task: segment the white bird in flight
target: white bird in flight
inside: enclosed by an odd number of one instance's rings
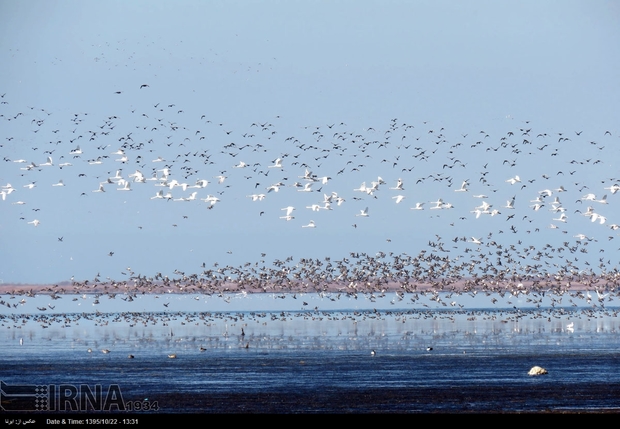
[[[517,175],[513,178],[509,178],[511,179],[506,180],[506,182],[511,184],[512,185],[517,184],[515,183],[521,182],[521,180],[519,176]]]
[[[123,178],[121,174],[122,170],[117,170],[115,176],[110,178],[110,180],[115,181],[115,180],[118,181],[123,180]]]
[[[368,211],[368,207],[359,211],[361,212],[358,214],[356,214],[356,216],[367,217],[369,216]]]
[[[558,218],[554,218],[551,220],[563,222],[565,223],[567,221],[567,217],[565,213],[561,213],[560,217]]]
[[[366,192],[367,192],[366,184],[364,181],[360,186],[359,188],[353,190],[353,191]]]
[[[598,220],[600,224],[604,224],[606,221],[606,217],[601,215],[597,213],[593,213],[591,217],[591,222],[594,222]]]
[[[300,178],[308,180],[313,180],[313,176],[311,171],[307,169],[306,168],[305,173],[303,176],[298,176],[298,178]]]
[[[291,206],[290,206],[280,209],[286,211],[286,213],[285,217],[286,217],[290,216],[295,209],[295,207]]]
[[[39,165],[40,166],[53,166],[53,163],[52,158],[48,156],[46,162]]]
[[[597,296],[599,300],[603,300],[605,298],[609,295],[609,293],[605,294],[601,294],[597,288],[596,290]]]
[[[468,191],[467,187],[468,183],[468,180],[464,180],[466,181],[463,181],[460,188],[455,190],[455,192],[466,192]]]
[[[515,197],[517,196],[513,196],[511,200],[507,201],[506,205],[501,208],[514,209]]]
[[[99,187],[97,190],[93,190],[92,192],[105,192],[105,190],[102,182],[101,184],[100,182]]]
[[[197,192],[192,192],[192,194],[188,197],[183,197],[176,199],[173,200],[175,201],[192,201],[196,199]]]
[[[608,203],[607,200],[607,195],[605,194],[600,200],[596,200],[594,201],[602,204],[606,204]]]
[[[430,202],[433,204],[435,204],[435,206],[430,208],[433,209],[442,209],[443,207],[444,202],[441,198],[434,202]]]
[[[296,191],[301,192],[312,192],[311,186],[313,185],[313,182],[307,182],[302,189],[299,189]]]
[[[484,212],[488,211],[489,208],[493,206],[486,201],[483,201],[481,205],[477,207],[473,208],[476,210],[480,210]]]
[[[220,201],[220,199],[212,195],[209,195],[205,198],[200,200],[202,201],[210,203],[210,204],[209,208],[213,206],[218,202]],[[165,197],[166,199],[166,196]]]
[[[588,240],[588,241],[592,240],[592,239],[588,237],[584,234],[578,234],[574,236],[574,238],[578,238],[580,240]]]
[[[122,184],[123,187],[121,188],[117,188],[117,190],[122,191],[131,191],[131,186],[130,188],[131,182],[127,181],[124,181]],[[119,185],[121,185],[121,183],[119,180]]]
[[[281,158],[277,158],[274,162],[274,165],[268,166],[268,168],[283,168],[282,164],[282,160]]]
[[[403,182],[401,178],[399,178],[395,187],[389,189],[392,190],[404,190],[403,183]]]

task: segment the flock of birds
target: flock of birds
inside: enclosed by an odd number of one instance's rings
[[[601,320],[616,320],[620,310],[616,308],[581,308],[571,312],[562,307],[545,309],[501,309],[493,312],[477,309],[446,311],[427,309],[405,310],[357,310],[341,312],[321,310],[262,312],[140,312],[41,314],[0,315],[0,326],[18,333],[38,323],[43,329],[55,327],[85,330],[89,326],[102,327],[124,325],[133,328],[148,328],[157,327],[168,349],[167,357],[173,359],[193,353],[201,353],[219,348],[268,349],[275,347],[290,347],[293,337],[282,334],[282,326],[301,320],[328,323],[340,321],[353,324],[348,329],[343,325],[329,336],[325,337],[325,332],[320,336],[329,341],[353,336],[363,340],[365,345],[378,345],[377,340],[386,338],[384,333],[385,325],[372,324],[389,321],[401,327],[397,331],[402,339],[419,351],[433,352],[434,346],[420,344],[437,341],[437,323],[458,324],[460,332],[484,332],[489,329],[488,334],[496,335],[503,330],[513,333],[531,333],[531,321],[546,322],[549,332],[573,334],[576,328],[585,332],[617,332],[617,323],[605,324]],[[82,347],[90,354],[96,351],[118,357],[118,351],[126,348],[126,342],[120,337],[105,338],[84,340],[78,337],[75,347]],[[136,339],[131,338],[132,353],[125,356],[132,360],[142,351],[135,345]],[[152,334],[141,338],[151,348],[154,339]],[[210,334],[196,334],[195,328],[206,328]],[[357,325],[366,320],[369,325],[359,325],[361,330],[370,329],[367,333],[358,332]],[[274,329],[281,334],[265,335],[265,329]],[[370,348],[370,357],[377,357],[377,349]],[[18,340],[21,346],[25,345],[24,336]],[[429,325],[420,322],[434,323]]]
[[[525,122],[500,135],[480,131],[455,135],[426,122],[411,123],[394,117],[381,127],[349,128],[345,122],[297,128],[295,135],[279,116],[270,121],[254,122],[239,130],[211,119],[205,114],[190,115],[172,103],[129,108],[122,114],[94,118],[89,113],[64,114],[30,106],[15,112],[9,95],[2,94],[0,112],[6,139],[0,145],[3,167],[0,200],[4,229],[24,224],[33,226],[30,235],[50,226],[45,212],[65,203],[89,207],[96,198],[120,209],[128,199],[140,199],[150,211],[169,210],[179,215],[171,225],[158,224],[155,228],[179,227],[185,219],[222,210],[224,215],[251,219],[268,230],[278,221],[273,240],[285,239],[291,225],[320,233],[320,229],[349,230],[349,234],[370,234],[383,228],[404,236],[409,230],[405,218],[432,239],[415,241],[428,244],[411,252],[353,252],[340,256],[286,258],[267,261],[265,252],[256,260],[237,265],[203,264],[191,273],[185,269],[144,274],[125,269],[120,280],[98,274],[91,280],[75,280],[48,288],[51,294],[93,291],[110,294],[168,290],[220,294],[230,292],[290,292],[303,291],[377,294],[392,290],[401,294],[421,291],[462,293],[487,292],[579,293],[576,289],[616,294],[618,278],[617,262],[604,251],[613,251],[620,220],[613,209],[620,178],[600,176],[599,171],[612,170],[618,137],[605,129],[587,138],[581,131],[547,132]],[[400,237],[384,237],[388,245]],[[137,225],[139,230],[150,228],[147,223]],[[66,233],[56,238],[65,244]],[[104,253],[113,258],[115,249]],[[145,83],[141,91],[151,90]]]

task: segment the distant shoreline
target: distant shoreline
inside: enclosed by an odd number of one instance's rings
[[[129,282],[90,283],[86,282],[64,282],[56,284],[46,284],[10,283],[0,284],[0,294],[30,295],[35,294],[61,295],[74,294],[161,294],[169,293],[189,294],[249,293],[320,293],[363,294],[391,292],[413,293],[420,292],[454,292],[458,293],[479,292],[511,293],[517,291],[521,293],[537,292],[564,293],[562,292],[595,290],[615,292],[618,286],[602,277],[589,277],[577,280],[533,281],[514,281],[482,279],[444,279],[431,282],[400,281],[352,282],[331,283],[323,285],[301,282],[281,284],[274,282],[263,282],[259,287],[251,281],[241,282],[184,282],[175,280],[165,284],[161,282],[136,284]]]

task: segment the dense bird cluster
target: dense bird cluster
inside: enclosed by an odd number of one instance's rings
[[[434,290],[515,289],[519,284],[539,290],[568,290],[577,285],[591,289],[614,290],[617,283],[617,264],[604,254],[618,249],[612,244],[620,227],[614,206],[620,179],[600,175],[614,173],[609,160],[618,156],[617,136],[605,130],[587,136],[580,131],[550,132],[526,122],[517,125],[507,119],[508,130],[499,134],[482,130],[456,134],[440,126],[394,118],[379,126],[350,127],[344,122],[292,127],[279,117],[235,127],[202,114],[191,114],[171,103],[158,103],[98,117],[87,113],[53,112],[33,107],[15,110],[10,95],[3,94],[0,115],[6,138],[0,145],[5,182],[0,189],[3,223],[8,227],[22,223],[40,230],[48,226],[47,213],[56,206],[101,207],[97,201],[119,209],[129,200],[140,200],[148,212],[171,211],[173,219],[143,214],[132,219],[139,230],[180,230],[190,218],[214,216],[220,209],[224,217],[233,217],[283,238],[296,227],[324,240],[325,231],[369,236],[385,229],[384,243],[389,246],[408,233],[420,238],[401,249],[377,249],[373,252],[349,252],[344,256],[303,256],[305,243],[294,250],[303,255],[266,261],[264,252],[261,259],[237,265],[204,264],[186,275],[187,267],[169,272],[134,273],[130,267],[122,272],[122,281],[97,275],[94,281],[73,281],[70,292],[97,285],[108,290],[132,288],[144,290],[160,287],[216,293],[245,290],[252,291],[338,290],[343,293],[378,292],[388,289],[412,292],[423,286]],[[52,239],[66,246],[67,233]],[[90,257],[114,256],[114,249]],[[151,91],[145,83],[138,90]]]
[[[253,264],[247,263],[240,267],[226,266],[206,269],[196,275],[177,271],[172,278],[158,273],[152,278],[131,272],[127,280],[117,281],[113,280],[73,281],[66,285],[56,285],[42,291],[55,295],[95,292],[113,297],[117,294],[123,294],[123,300],[132,300],[140,293],[196,293],[219,296],[227,300],[226,294],[256,292],[287,294],[303,292],[329,293],[329,299],[336,300],[341,296],[356,297],[361,293],[373,300],[377,297],[384,297],[386,292],[396,292],[397,300],[401,301],[407,296],[413,303],[419,298],[418,293],[433,294],[437,302],[445,306],[438,293],[461,295],[467,293],[474,295],[479,292],[504,294],[536,296],[574,294],[578,298],[592,300],[590,291],[595,292],[599,303],[603,304],[617,294],[620,283],[620,270],[614,269],[600,274],[591,269],[579,271],[569,259],[564,268],[552,262],[555,256],[576,255],[587,252],[588,242],[559,248],[548,247],[539,252],[531,247],[518,248],[513,246],[505,249],[496,243],[477,251],[468,258],[452,260],[444,242],[429,242],[433,252],[422,251],[416,256],[388,254],[381,252],[376,255],[354,253],[340,260],[323,259],[276,260],[270,268],[263,260]],[[521,261],[532,260],[531,264]]]
[[[394,320],[400,323],[413,322],[426,319],[466,323],[489,320],[505,323],[526,320],[544,319],[555,324],[570,315],[575,319],[590,320],[618,317],[618,310],[601,309],[597,310],[582,308],[577,311],[567,312],[564,308],[539,310],[502,309],[496,312],[490,312],[482,310],[468,310],[438,311],[433,309],[413,310],[357,310],[344,312],[312,310],[304,311],[258,312],[171,312],[163,313],[159,312],[87,313],[19,315],[0,315],[0,327],[20,329],[31,323],[39,324],[43,329],[58,326],[65,328],[74,327],[89,323],[101,327],[126,323],[130,328],[159,326],[168,327],[197,326],[214,326],[223,328],[224,332],[221,336],[235,338],[242,342],[243,347],[260,345],[263,335],[245,334],[243,329],[253,328],[250,323],[264,325],[270,322],[289,322],[295,320],[329,321],[348,320],[354,323],[369,320]],[[556,331],[574,333],[574,321],[564,326],[557,326]],[[208,341],[217,341],[218,336],[213,336]],[[200,346],[198,350],[203,353],[207,348]],[[171,328],[169,337],[174,338],[174,332]],[[109,349],[102,349],[102,353],[109,353]],[[412,335],[405,330],[404,336]],[[224,323],[231,323],[224,326],[218,326]],[[209,349],[213,349],[215,345],[211,344]]]

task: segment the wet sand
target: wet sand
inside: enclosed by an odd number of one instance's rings
[[[423,413],[448,414],[616,414],[620,412],[619,408],[599,408],[595,405],[602,397],[617,398],[620,391],[620,384],[570,385],[542,385],[530,388],[498,386],[411,388],[389,388],[356,390],[352,389],[332,389],[319,392],[291,392],[225,393],[218,394],[200,393],[167,393],[149,397],[150,402],[158,404],[158,409],[145,411],[121,411],[116,409],[112,411],[80,412],[79,417],[99,417],[112,414],[125,417],[129,415],[144,418],[155,417],[162,414],[377,414]],[[41,417],[41,413],[24,412],[9,412],[17,416]],[[9,405],[17,409],[29,406],[13,399]],[[53,417],[65,412],[44,414]],[[566,407],[557,407],[557,403],[566,403]],[[78,418],[77,414],[69,414],[69,418]],[[532,407],[532,402],[540,404]]]
[[[161,398],[173,409],[191,413],[340,413],[428,413],[428,409],[435,409],[434,413],[558,413],[619,413],[620,409],[596,409],[596,402],[602,397],[617,398],[620,393],[620,384],[590,384],[581,386],[539,385],[532,388],[497,386],[412,388],[351,390],[347,389],[336,389],[319,392],[297,393],[292,392],[282,393],[206,394],[172,394]],[[578,406],[561,409],[544,405],[559,402],[581,404],[591,402],[591,407]],[[533,409],[529,405],[533,402],[540,402],[539,406]],[[514,411],[522,407],[522,411]]]

